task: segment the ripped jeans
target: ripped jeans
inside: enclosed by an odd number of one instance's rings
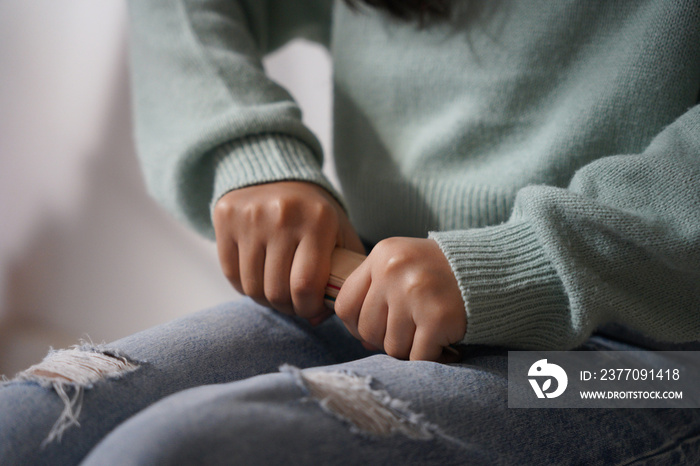
[[[462,362],[450,365],[402,361],[364,350],[334,317],[314,329],[301,320],[284,316],[245,300],[201,312],[97,348],[87,347],[49,355],[43,364],[0,386],[0,464],[106,465],[229,464],[404,464],[699,464],[700,456],[700,409],[508,409],[507,404],[507,351],[493,348],[466,348]],[[588,350],[627,350],[636,348],[598,335],[583,345]],[[75,353],[92,358],[92,362],[75,362]],[[80,380],[80,390],[69,381]]]

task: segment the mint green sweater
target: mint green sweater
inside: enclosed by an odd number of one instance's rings
[[[690,0],[461,2],[454,20],[424,28],[394,20],[374,10],[351,11],[341,1],[307,0],[131,0],[132,54],[137,143],[150,191],[170,210],[206,235],[213,236],[210,208],[228,190],[279,180],[305,180],[322,186],[342,200],[360,236],[374,242],[390,236],[430,237],[439,244],[455,272],[465,303],[469,325],[463,343],[564,350],[580,344],[600,325],[617,322],[662,342],[700,340],[700,37],[700,3]],[[334,155],[343,193],[337,193],[321,172],[322,152],[316,137],[301,123],[299,108],[287,92],[265,76],[260,57],[296,36],[328,45],[334,68]]]

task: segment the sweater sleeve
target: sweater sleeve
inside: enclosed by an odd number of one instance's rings
[[[319,184],[340,199],[321,171],[322,151],[316,137],[301,123],[301,110],[286,91],[265,76],[261,56],[293,38],[302,37],[324,43],[328,42],[331,0],[304,0],[293,2],[278,0],[131,0],[130,5],[132,83],[137,149],[150,192],[169,210],[207,236],[213,237],[210,208],[221,195],[233,189],[271,181],[298,180]]]
[[[573,177],[567,189],[545,186],[528,186],[518,193],[511,218],[504,224],[480,229],[431,233],[447,257],[458,280],[467,309],[468,328],[464,343],[501,345],[529,349],[569,349],[583,342],[597,326],[608,323],[621,323],[659,341],[681,342],[700,340],[700,106],[696,106],[658,134],[643,153],[604,157],[580,169]]]

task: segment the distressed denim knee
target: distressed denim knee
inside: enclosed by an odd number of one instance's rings
[[[329,321],[315,329],[245,300],[220,305],[135,334],[108,345],[83,344],[70,349],[51,351],[43,361],[0,385],[0,464],[77,464],[109,432],[126,419],[166,396],[197,386],[234,381],[277,370],[284,363],[305,367],[333,364],[341,358],[351,359],[364,351],[338,323]]]
[[[63,462],[68,464],[86,453],[108,429],[96,429],[96,422],[110,406],[100,401],[104,394],[93,398],[87,419],[88,429],[81,429],[81,414],[87,393],[100,384],[107,385],[137,371],[142,366],[118,350],[100,345],[84,343],[65,350],[53,350],[39,363],[21,372],[9,380],[5,379],[0,386],[0,430],[2,437],[0,444],[0,464],[37,464]],[[71,430],[81,431],[64,444],[64,435]],[[107,414],[107,418],[113,418],[115,413]]]
[[[138,369],[138,364],[133,362],[116,350],[112,350],[89,344],[84,344],[65,350],[52,350],[41,363],[34,365],[18,374],[12,381],[34,382],[44,387],[52,389],[57,394],[64,404],[64,408],[45,439],[42,443],[42,447],[55,440],[60,441],[65,430],[72,426],[79,426],[78,417],[82,408],[84,390],[91,388],[94,384],[104,380],[119,378],[128,373]]]
[[[114,461],[129,465],[198,463],[215,464],[373,464],[405,461],[412,464],[419,460],[423,464],[446,464],[463,457],[465,445],[452,442],[444,436],[427,420],[412,412],[408,404],[394,398],[380,387],[374,387],[370,377],[329,368],[306,370],[285,366],[280,373],[268,374],[229,384],[205,386],[181,392],[160,401],[122,424],[94,449],[86,460],[87,465],[108,464]],[[482,455],[474,451],[471,456],[477,465]]]

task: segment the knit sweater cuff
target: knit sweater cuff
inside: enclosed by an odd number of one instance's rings
[[[342,198],[322,172],[321,165],[309,147],[297,139],[280,134],[263,134],[249,136],[232,141],[217,148],[214,154],[216,162],[215,167],[214,188],[211,207],[212,209],[221,196],[232,190],[254,185],[280,181],[305,181],[319,185],[331,193],[345,209]]]
[[[467,312],[467,332],[462,342],[468,344],[485,344],[530,349],[562,349],[570,346],[572,336],[567,297],[562,283],[529,223],[522,221],[512,221],[498,226],[461,231],[433,232],[429,236],[438,243],[449,262],[458,280]]]

